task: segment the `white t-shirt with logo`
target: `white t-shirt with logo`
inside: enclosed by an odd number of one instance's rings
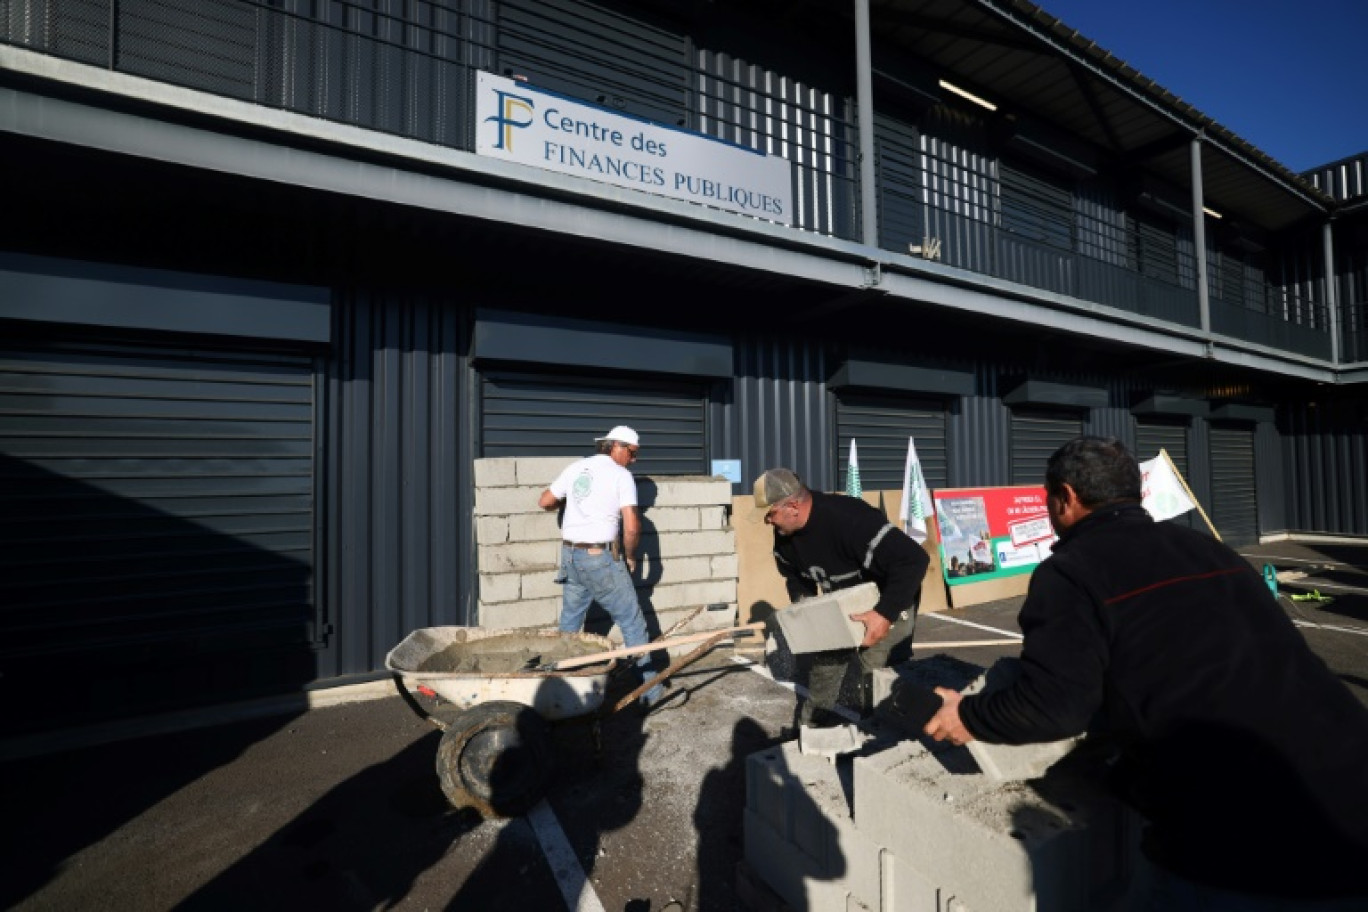
[[[596,454],[570,464],[551,484],[549,489],[554,496],[565,501],[561,532],[564,540],[575,542],[611,542],[617,538],[621,520],[621,509],[626,506],[637,506],[637,492],[632,472],[614,462],[607,454]]]

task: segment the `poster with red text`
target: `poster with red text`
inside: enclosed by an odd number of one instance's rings
[[[952,586],[1029,573],[1048,556],[1055,538],[1049,519],[1045,490],[1039,486],[938,489],[931,492],[938,526],[943,573],[947,584]]]

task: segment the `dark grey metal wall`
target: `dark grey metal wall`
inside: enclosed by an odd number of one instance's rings
[[[914,439],[923,474],[928,487],[947,487],[946,403],[890,394],[879,395],[842,390],[836,397],[836,453],[840,468],[839,485],[844,488],[848,477],[850,442],[855,439],[862,487],[871,490],[897,490],[902,489],[909,437]]]
[[[485,370],[480,372],[480,454],[485,457],[520,456],[587,455],[593,451],[593,439],[619,424],[631,426],[641,436],[641,454],[632,471],[648,475],[701,475],[709,469],[707,406],[709,384],[627,375],[614,378],[602,372],[591,378],[560,374]]]
[[[736,378],[728,425],[735,430],[737,446],[722,456],[742,459],[742,490],[749,491],[752,480],[768,467],[788,466],[808,483],[829,490],[837,484],[832,448],[833,434],[827,399],[826,381],[830,356],[821,342],[751,336],[736,340]]]
[[[1210,452],[1213,490],[1208,512],[1223,540],[1234,547],[1258,541],[1259,525],[1254,430],[1253,426],[1212,426],[1210,440]]]
[[[1285,406],[1281,414],[1283,467],[1282,475],[1276,482],[1286,493],[1287,521],[1283,524],[1270,527],[1301,531],[1368,536],[1368,403],[1338,400],[1298,402]]]
[[[472,424],[467,358],[468,314],[451,299],[417,294],[356,289],[340,294],[336,302],[335,355],[328,374],[324,512],[329,532],[323,604],[332,632],[321,658],[320,677],[370,672],[383,666],[384,654],[412,630],[424,626],[467,623],[473,617],[474,579],[468,532],[473,511]]]

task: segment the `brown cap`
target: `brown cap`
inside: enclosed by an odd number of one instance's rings
[[[754,522],[762,522],[768,511],[776,504],[797,494],[804,489],[804,485],[795,473],[786,468],[773,468],[767,470],[758,477],[754,484],[754,497],[755,509],[749,518]]]

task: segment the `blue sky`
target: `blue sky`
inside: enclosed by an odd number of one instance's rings
[[[1045,0],[1032,2],[1297,173],[1368,150],[1368,0]]]

